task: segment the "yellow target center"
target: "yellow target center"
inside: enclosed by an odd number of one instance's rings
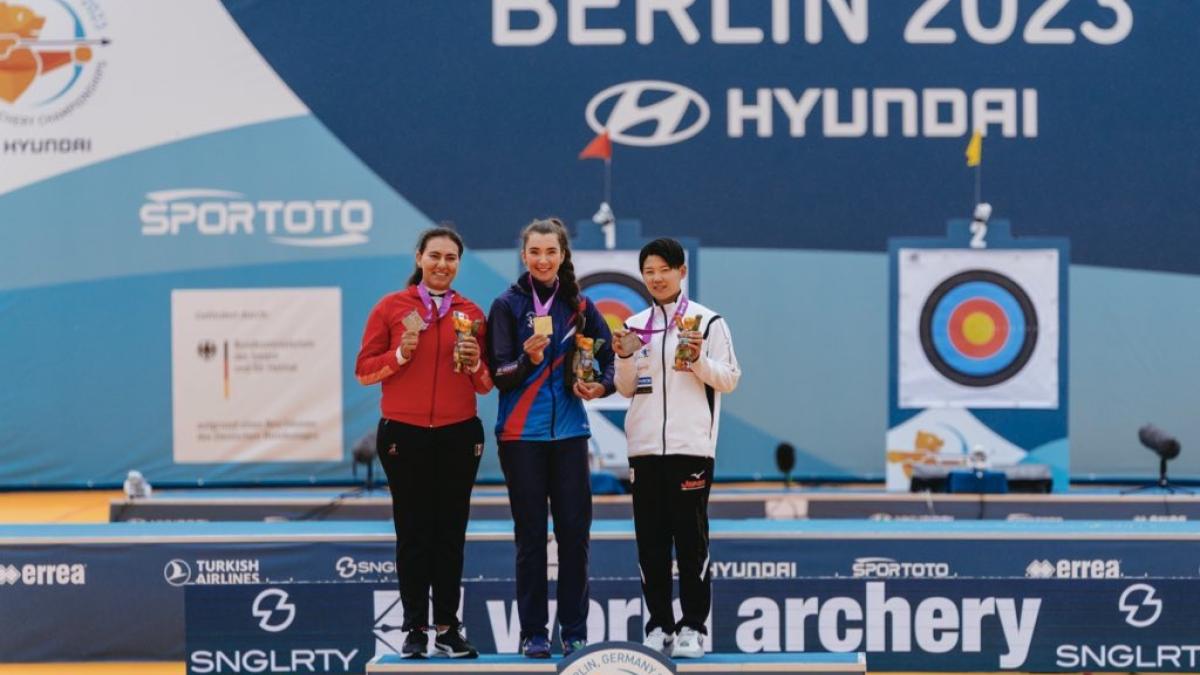
[[[982,345],[991,341],[996,332],[996,326],[994,320],[987,314],[983,312],[973,312],[964,319],[962,329],[965,340],[974,345]]]

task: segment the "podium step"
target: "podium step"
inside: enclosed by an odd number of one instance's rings
[[[678,660],[674,662],[677,673],[703,673],[710,675],[753,673],[802,673],[816,675],[838,675],[853,674],[866,675],[866,655],[859,653],[772,653],[768,654],[708,654],[701,659]],[[377,657],[368,664],[366,673],[406,673],[410,675],[443,675],[450,673],[555,673],[558,667],[556,659],[529,659],[516,655],[483,655],[476,659],[448,659],[442,658],[406,659],[393,654]],[[577,662],[565,672],[593,672],[602,674],[609,671],[599,669],[589,671],[582,662]]]

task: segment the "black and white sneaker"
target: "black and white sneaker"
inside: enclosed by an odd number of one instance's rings
[[[434,644],[436,654],[450,658],[460,658],[473,659],[478,657],[478,652],[474,646],[461,635],[461,627],[454,627],[437,633]]]
[[[424,629],[413,629],[408,632],[402,645],[401,654],[402,658],[408,659],[419,658],[425,658],[427,647],[427,636]]]

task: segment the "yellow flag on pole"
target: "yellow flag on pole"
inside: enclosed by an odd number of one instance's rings
[[[976,167],[981,164],[982,156],[982,131],[976,130],[972,135],[971,139],[965,151],[966,161],[968,167]]]

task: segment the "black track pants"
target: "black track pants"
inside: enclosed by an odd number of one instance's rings
[[[649,617],[645,629],[647,633],[658,627],[671,634],[684,625],[706,634],[706,622],[711,606],[711,577],[709,569],[709,528],[707,508],[712,479],[713,459],[682,455],[637,456],[630,459],[635,527],[643,592]],[[682,619],[676,623],[672,605],[672,547],[678,563]]]
[[[397,571],[405,619],[402,631],[430,626],[428,610],[431,589],[435,625],[457,626],[466,529],[470,510],[470,497],[478,468],[484,440],[482,424],[477,417],[462,422],[437,428],[420,427],[384,419],[378,424],[377,451],[387,476],[393,504],[394,523],[397,537],[396,552]]]

